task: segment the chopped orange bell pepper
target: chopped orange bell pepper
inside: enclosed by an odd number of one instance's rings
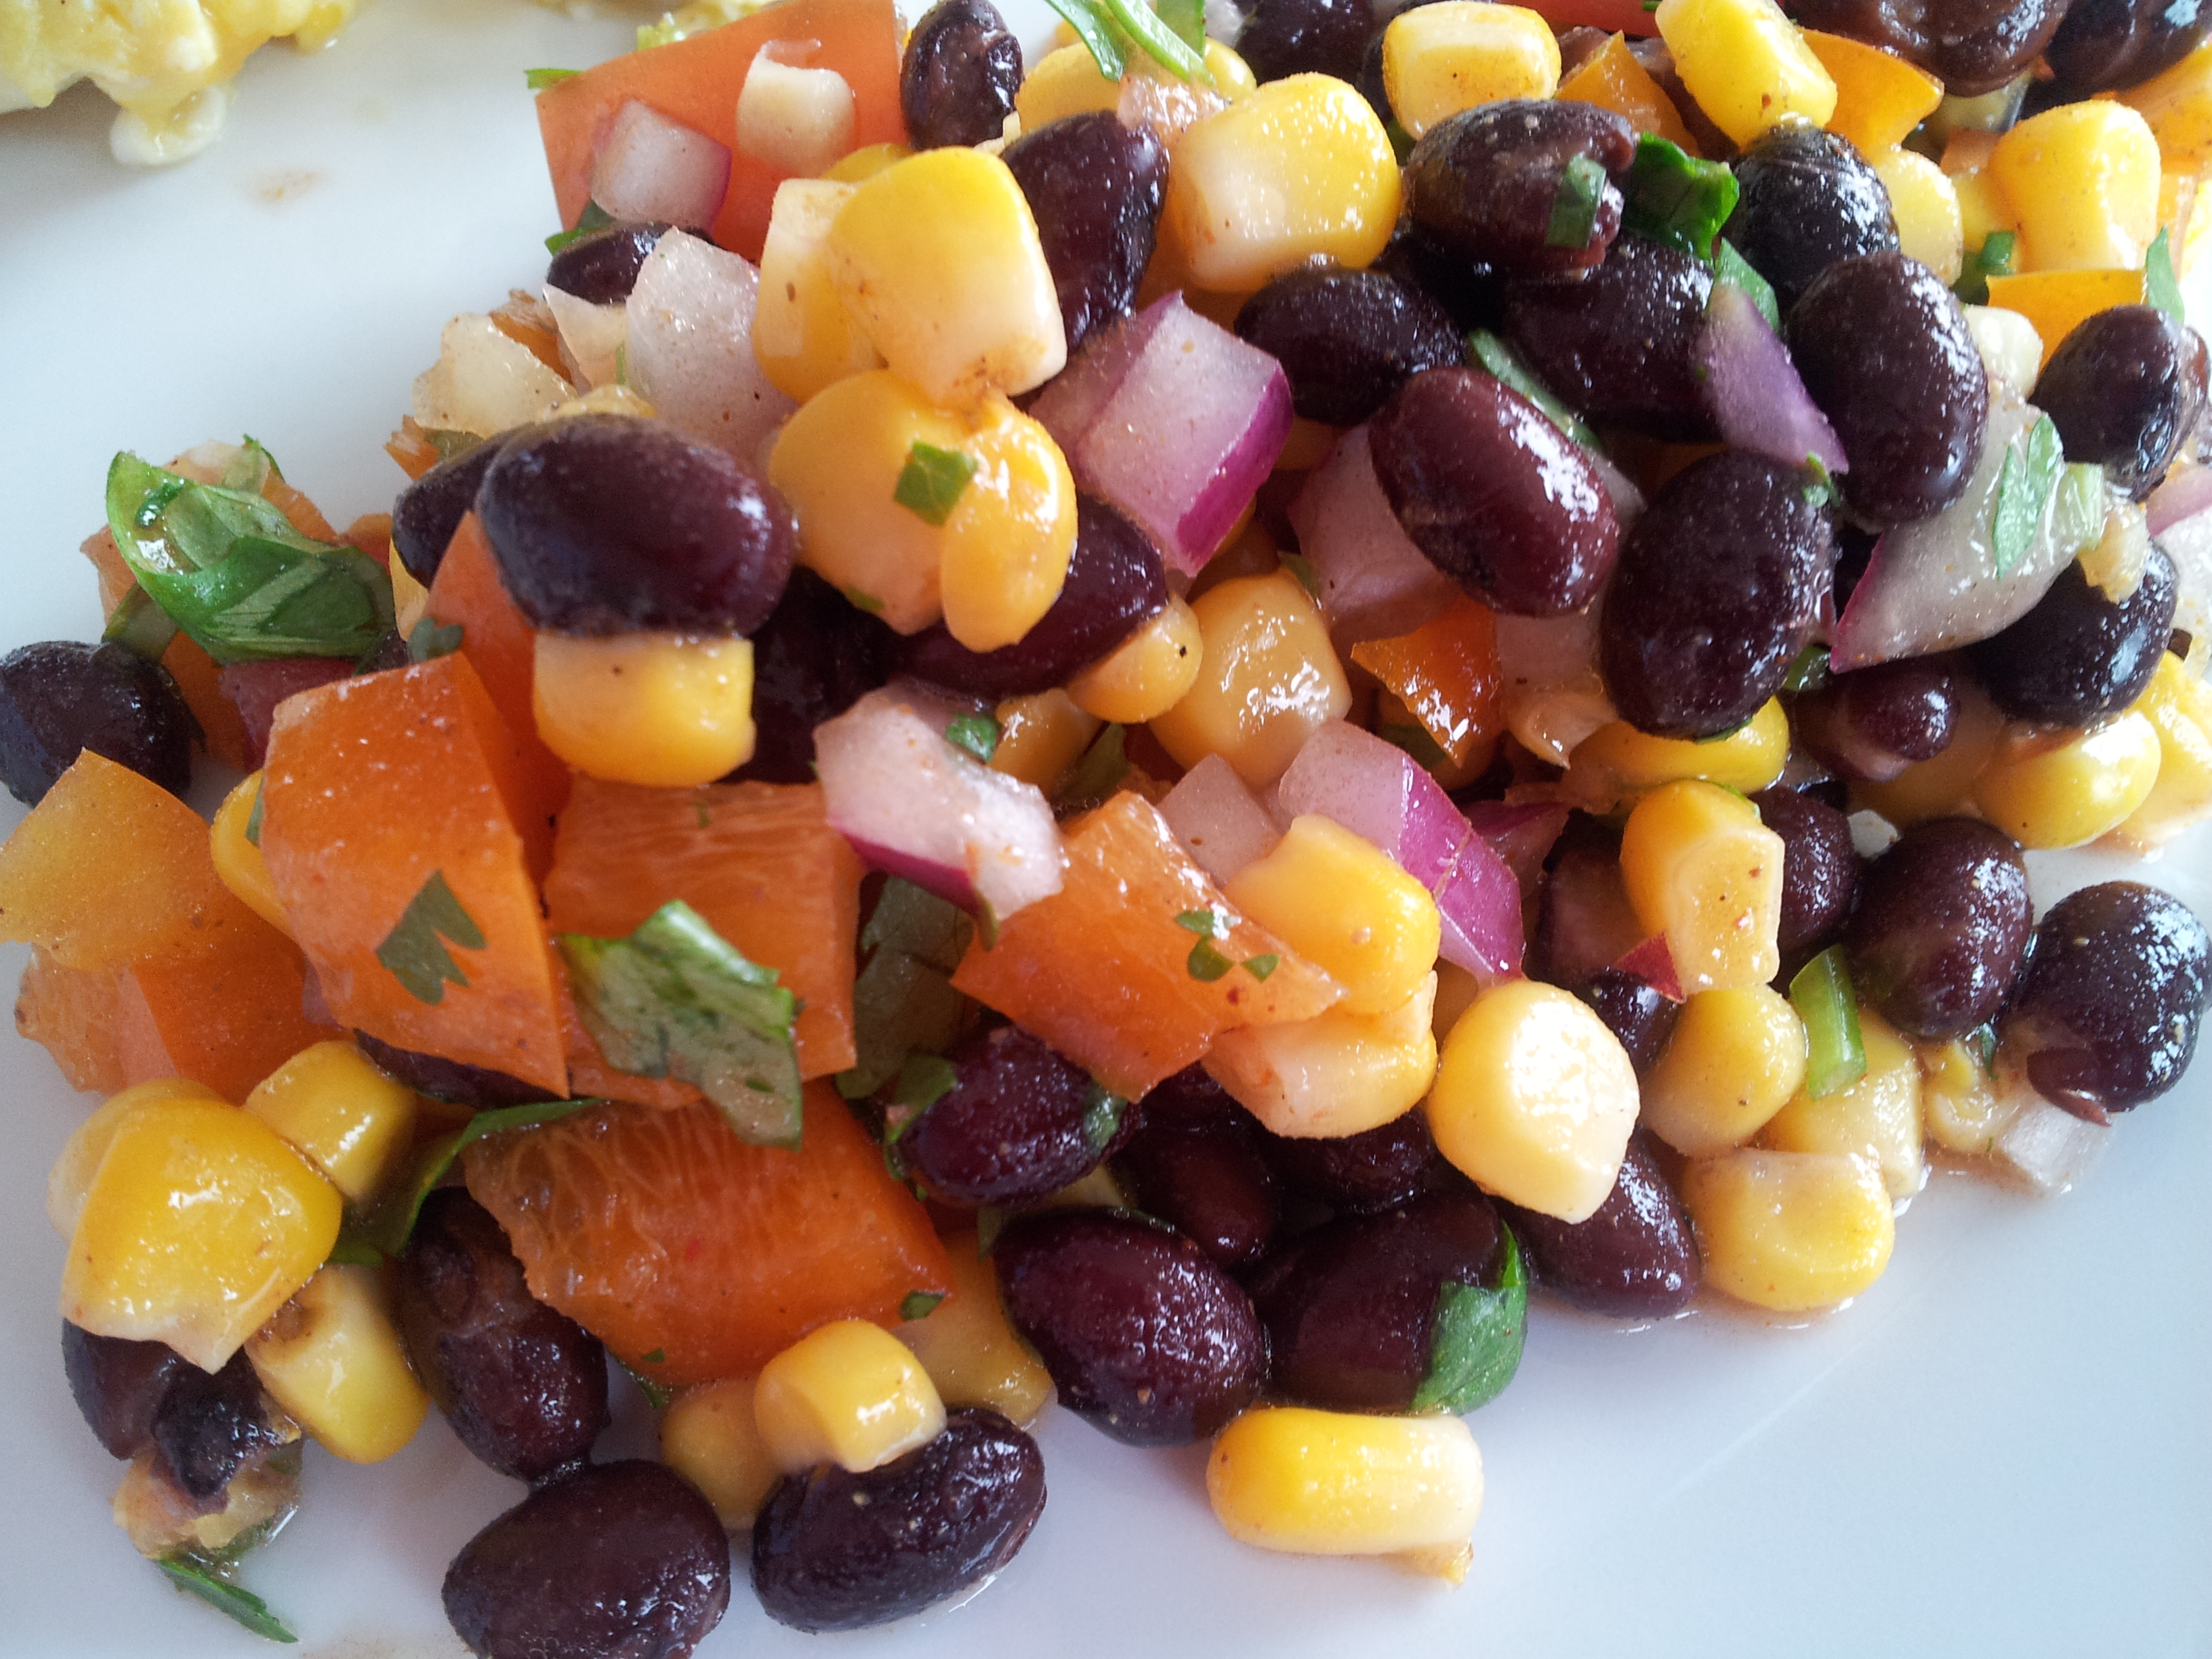
[[[1486,738],[1494,736],[1503,726],[1502,685],[1493,612],[1475,600],[1462,596],[1437,617],[1407,635],[1358,642],[1352,649],[1352,660],[1373,674],[1400,699],[1455,764],[1465,764]]]

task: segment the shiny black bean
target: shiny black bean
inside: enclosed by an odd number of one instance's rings
[[[373,1064],[418,1093],[477,1110],[489,1109],[542,1102],[548,1098],[545,1088],[503,1073],[398,1048],[364,1032],[355,1032],[355,1044]]]
[[[1021,44],[988,0],[939,0],[912,28],[901,68],[900,100],[910,142],[915,149],[975,145],[1000,137],[1024,70]]]
[[[480,1659],[684,1659],[719,1622],[729,1602],[729,1541],[711,1504],[681,1478],[661,1464],[631,1459],[580,1470],[538,1488],[477,1534],[455,1558],[443,1581],[443,1605],[455,1632]]]
[[[627,301],[644,262],[672,226],[661,222],[618,222],[571,241],[553,255],[545,276],[546,284],[592,304],[611,304]],[[703,228],[693,233],[705,236]]]
[[[1384,251],[1370,267],[1421,292],[1441,306],[1460,331],[1502,328],[1501,282],[1492,267],[1443,247],[1410,219],[1401,219]]]
[[[1063,686],[1081,670],[1109,654],[1142,624],[1165,607],[1169,595],[1162,559],[1146,533],[1117,508],[1095,497],[1079,493],[1077,539],[1060,592],[1047,612],[1016,643],[981,653],[962,646],[941,623],[898,642],[896,650],[902,672],[964,693],[995,700]]]
[[[1115,1164],[1138,1206],[1193,1240],[1217,1263],[1233,1269],[1249,1266],[1263,1255],[1274,1236],[1280,1215],[1276,1186],[1261,1152],[1263,1129],[1199,1068],[1194,1066],[1158,1085],[1142,1102],[1137,1127]]]
[[[1716,434],[1695,352],[1712,285],[1711,270],[1690,254],[1631,235],[1618,239],[1604,262],[1579,281],[1517,282],[1506,286],[1504,301],[1505,337],[1537,379],[1571,408],[1592,419],[1615,423],[1670,441],[1704,442]]]
[[[1787,972],[1836,939],[1850,915],[1858,884],[1858,862],[1848,817],[1831,805],[1792,789],[1778,786],[1753,796],[1765,825],[1783,838],[1784,868],[1778,943]]]
[[[1339,1219],[1302,1235],[1268,1258],[1249,1281],[1253,1302],[1268,1333],[1273,1390],[1293,1403],[1347,1411],[1402,1412],[1408,1409],[1431,1368],[1437,1300],[1446,1284],[1498,1286],[1505,1261],[1504,1234],[1493,1207],[1478,1192],[1468,1191],[1419,1195],[1394,1210]]]
[[[644,630],[748,635],[765,622],[781,597],[793,566],[798,537],[790,512],[773,488],[723,451],[693,441],[659,420],[587,415],[520,434],[507,441],[485,474],[476,503],[509,594],[534,627],[590,636]]]
[[[429,1194],[398,1267],[396,1286],[398,1322],[416,1370],[464,1444],[487,1465],[504,1474],[534,1481],[582,1462],[609,1419],[605,1352],[596,1338],[530,1295],[522,1270],[496,1221],[461,1188],[447,1187]]]
[[[98,1336],[65,1321],[63,1325],[62,1347],[65,1373],[74,1401],[88,1425],[111,1456],[130,1458],[150,1440],[156,1413],[187,1363],[164,1343]]]
[[[1881,47],[1929,70],[1954,96],[1972,97],[1996,90],[2030,68],[2051,40],[2068,9],[2069,0],[1800,0],[1792,11],[1804,27],[1848,36]]]
[[[2212,23],[2212,12],[2198,0],[2072,0],[2044,53],[2063,100],[2078,100],[2096,93],[2134,87],[2180,62],[2202,42]]]
[[[293,1437],[280,1431],[252,1366],[240,1349],[213,1376],[191,1364],[180,1366],[154,1412],[149,1437],[158,1460],[180,1492],[204,1504],[216,1500],[247,1460]]]
[[[2170,895],[2141,884],[2118,880],[2081,890],[2051,907],[2038,929],[2033,955],[2002,1031],[2007,1048],[2024,1056],[2030,1084],[2051,1101],[2095,1122],[2154,1098],[2172,1088],[2190,1062],[2212,988],[2212,950],[2199,918]]]
[[[1153,253],[1168,177],[1167,151],[1148,128],[1126,128],[1112,111],[1094,111],[1060,118],[1020,137],[1002,154],[1031,210],[1054,285],[1070,354],[1092,333],[1130,312]]]
[[[1560,615],[1588,605],[1612,570],[1620,537],[1611,500],[1584,452],[1532,403],[1485,373],[1468,368],[1443,368],[1416,374],[1377,413],[1370,428],[1376,475],[1402,528],[1430,561],[1473,595],[1510,614]]]
[[[1236,319],[1237,334],[1280,362],[1291,383],[1294,410],[1302,417],[1338,426],[1353,426],[1366,420],[1412,375],[1424,369],[1462,365],[1466,360],[1465,343],[1443,307],[1386,273],[1324,269],[1296,271],[1273,280],[1245,301]]]
[[[1584,813],[1575,812],[1549,858],[1540,887],[1540,904],[1526,968],[1532,976],[1567,988],[1583,986],[1636,947],[1645,935],[1629,902],[1619,860],[1619,832]]]
[[[452,538],[465,515],[473,507],[485,473],[501,449],[502,439],[495,438],[480,443],[459,455],[441,462],[403,489],[392,505],[392,543],[405,569],[426,587],[433,582]]]
[[[2209,354],[2197,331],[2150,306],[2123,306],[2096,313],[2072,330],[2059,344],[2040,374],[2032,399],[2057,425],[2069,461],[2101,464],[2108,482],[2141,500],[2155,486],[2205,412]]]
[[[1062,1211],[1024,1217],[1010,1224],[994,1243],[993,1257],[1006,1316],[1016,1330],[1037,1352],[1054,1382],[1060,1402],[1117,1439],[1137,1444],[1179,1444],[1209,1437],[1252,1401],[1267,1375],[1267,1340],[1248,1296],[1194,1243],[1139,1218],[1108,1212]]]
[[[1788,343],[1807,390],[1835,428],[1851,465],[1841,480],[1844,498],[1856,514],[1870,522],[1890,525],[1932,515],[1960,498],[1979,457],[1987,424],[1988,377],[1956,297],[1928,268],[1897,252],[1838,260],[1817,278],[1786,318]]]
[[[949,1412],[945,1430],[931,1442],[883,1466],[857,1475],[831,1465],[782,1480],[771,1492],[753,1524],[750,1544],[753,1581],[765,1611],[780,1622],[808,1632],[854,1630],[902,1619],[955,1595],[1006,1565],[1025,1541],[1047,1502],[1042,1458],[1032,1439],[994,1410],[968,1408]]]
[[[1959,718],[1959,688],[1949,658],[1929,657],[1902,659],[1834,676],[1818,690],[1794,700],[1790,710],[1793,737],[1819,760],[1850,779],[1877,782],[1890,781],[1915,762],[1931,758],[1949,745]]]
[[[1379,37],[1380,28],[1370,0],[1256,0],[1235,40],[1236,49],[1262,83],[1303,73],[1323,73],[1346,82],[1355,82],[1371,41]]]
[[[1596,1012],[1623,1047],[1639,1075],[1656,1063],[1672,1034],[1680,1007],[1640,976],[1618,967],[1607,965],[1571,988],[1575,994]]]
[[[1808,501],[1802,473],[1749,452],[1725,451],[1695,462],[1662,488],[1622,541],[1620,566],[1600,619],[1600,666],[1606,687],[1621,716],[1642,731],[1668,738],[1705,738],[1738,727],[1779,690],[1791,663],[1809,640],[1835,555],[1828,515]]]
[[[2171,637],[2178,600],[2177,576],[2171,558],[2154,543],[2150,545],[2139,583],[2129,598],[2117,603],[2089,582],[2078,562],[2069,562],[2033,609],[2001,633],[1969,647],[1968,654],[1977,673],[1999,708],[2016,719],[2055,725],[2082,726],[2132,703],[2148,683]]]
[[[1000,1026],[963,1038],[945,1056],[957,1080],[899,1133],[895,1151],[903,1170],[939,1200],[958,1205],[1014,1206],[1037,1200],[1081,1178],[1099,1164],[1134,1123],[1125,1105],[1094,1083],[1086,1073],[1033,1035],[1017,1026]]]
[[[1773,127],[1752,143],[1734,164],[1740,198],[1722,234],[1773,287],[1780,307],[1787,311],[1820,272],[1841,258],[1898,250],[1899,237],[1887,188],[1850,140],[1808,125]]]
[[[1458,1185],[1462,1180],[1437,1149],[1425,1112],[1414,1109],[1374,1128],[1349,1136],[1296,1139],[1266,1134],[1262,1143],[1269,1164],[1286,1187],[1308,1199],[1339,1210],[1358,1212],[1389,1208],[1424,1191]]]
[[[1700,1281],[1701,1265],[1686,1213],[1656,1161],[1639,1141],[1631,1141],[1613,1190],[1594,1214],[1583,1223],[1571,1223],[1509,1206],[1505,1214],[1529,1258],[1534,1281],[1589,1312],[1626,1320],[1666,1318],[1688,1304]]]
[[[0,780],[19,800],[34,806],[82,752],[89,749],[180,796],[190,788],[192,743],[199,730],[176,684],[166,670],[114,642],[97,646],[58,640],[24,646],[0,659]]]
[[[881,620],[854,607],[832,585],[812,571],[798,567],[768,621],[752,635],[754,669],[753,710],[757,735],[753,757],[733,775],[734,779],[801,785],[813,781],[813,730],[885,682],[897,638]]]
[[[1938,1038],[1959,1036],[1995,1018],[2018,979],[2029,946],[2033,919],[2025,864],[2017,845],[2000,831],[1977,820],[1946,817],[1913,826],[1861,872],[1857,906],[1845,930],[1844,941],[1857,993],[1910,1037]]]
[[[1441,248],[1517,276],[1568,276],[1602,260],[1619,230],[1622,207],[1620,186],[1633,159],[1636,137],[1626,118],[1591,105],[1565,100],[1495,101],[1453,115],[1424,133],[1409,156],[1405,173],[1408,214]],[[1607,174],[1585,238],[1553,244],[1553,207],[1569,165],[1584,156],[1595,161]]]

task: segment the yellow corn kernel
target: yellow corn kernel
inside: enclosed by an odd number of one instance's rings
[[[840,297],[824,252],[830,227],[856,185],[824,179],[787,179],[776,187],[761,259],[758,299],[752,330],[754,354],[767,379],[787,395],[802,404],[836,380],[880,366],[882,360]]]
[[[1826,125],[1829,131],[1845,137],[1869,156],[1900,143],[1939,106],[1944,94],[1942,82],[1889,52],[1839,35],[1805,29],[1802,33],[1806,46],[1827,71],[1838,88],[1835,106]]]
[[[1726,1150],[1751,1139],[1798,1092],[1808,1069],[1808,1043],[1803,1024],[1790,1002],[1767,985],[1755,985],[1698,993],[1684,1005],[1666,1048],[1643,1083],[1642,1121],[1662,1139],[1686,1156],[1700,1157]]]
[[[1927,761],[1912,763],[1888,783],[1854,785],[1851,805],[1872,810],[1900,830],[1934,817],[1953,815],[1967,805],[1975,784],[1994,752],[2006,725],[2002,715],[1978,688],[1970,683],[1961,687],[1952,742]]]
[[[1920,1065],[1911,1045],[1875,1011],[1863,1006],[1858,1013],[1867,1070],[1855,1083],[1815,1100],[1801,1088],[1764,1128],[1761,1145],[1788,1152],[1854,1153],[1874,1164],[1892,1198],[1905,1198],[1919,1191],[1927,1180]]]
[[[263,775],[258,770],[244,779],[228,793],[214,816],[210,826],[210,853],[216,872],[226,888],[271,925],[289,936],[290,926],[258,844],[246,836],[259,799]]]
[[[1960,210],[1962,246],[1979,250],[1990,234],[2001,231],[2017,234],[2017,218],[1985,168],[1958,173],[1947,173]]]
[[[1437,1075],[1437,1047],[1432,1016],[1437,981],[1432,974],[1399,1006],[1379,1015],[1354,1015],[1335,1008],[1306,1021],[1232,1029],[1217,1037],[1204,1062],[1210,1076],[1274,1133],[1294,1138],[1328,1138],[1357,1133],[1395,1120],[1413,1108],[1430,1090]]]
[[[2144,803],[2155,786],[2162,757],[2159,730],[2144,714],[2130,708],[2085,731],[2053,732],[2021,727],[2008,732],[1975,785],[1974,801],[1982,816],[2030,849],[2061,848],[2085,844],[2118,827]]]
[[[315,1164],[349,1201],[362,1202],[378,1192],[386,1176],[409,1146],[416,1113],[414,1092],[376,1067],[349,1041],[331,1040],[307,1048],[255,1087],[244,1106]]]
[[[1774,0],[1662,0],[1653,20],[1692,98],[1721,131],[1737,145],[1746,145],[1760,133],[1795,118],[1825,127],[1834,112],[1838,97],[1837,83]]]
[[[1436,0],[1398,13],[1383,33],[1382,72],[1390,109],[1407,132],[1416,138],[1452,114],[1493,101],[1512,99],[1550,99],[1559,88],[1561,59],[1557,40],[1546,19],[1532,10],[1486,0]]]
[[[1869,152],[1868,159],[1887,191],[1897,225],[1901,252],[1930,268],[1946,284],[1956,280],[1961,270],[1965,242],[1960,198],[1952,181],[1934,161],[1915,152],[1894,147]]]
[[[830,226],[824,250],[838,291],[890,367],[941,404],[963,404],[991,390],[1017,393],[1042,384],[1064,367],[1066,353],[1056,292],[1028,204],[1004,161],[977,150],[957,146],[927,150],[895,163],[859,185]]]
[[[692,787],[720,779],[750,757],[757,736],[751,710],[753,670],[751,643],[744,639],[638,632],[593,639],[540,631],[535,638],[532,711],[539,737],[562,760],[588,775],[611,781],[668,787]]]
[[[2161,756],[2154,787],[2113,834],[2128,849],[2147,853],[2212,813],[2212,686],[2190,672],[2179,656],[2164,653],[2148,685],[2133,707],[2156,728]]]
[[[1263,1407],[1247,1411],[1219,1434],[1207,1462],[1206,1487],[1215,1514],[1231,1537],[1255,1547],[1291,1553],[1328,1555],[1390,1555],[1465,1546],[1480,1512],[1484,1475],[1479,1449],[1463,1419],[1449,1417],[1388,1417],[1291,1407]]]
[[[1277,276],[1321,258],[1350,268],[1364,268],[1382,252],[1396,223],[1401,203],[1400,172],[1387,133],[1367,100],[1346,83],[1320,74],[1297,74],[1271,82],[1190,126],[1181,140],[1171,172],[1164,227],[1181,251],[1194,286],[1228,294],[1250,293]]]
[[[93,1111],[70,1136],[49,1175],[46,1205],[51,1224],[65,1240],[74,1232],[93,1179],[120,1124],[131,1114],[150,1104],[175,1100],[219,1101],[212,1091],[188,1079],[166,1079],[139,1084],[121,1091]]]
[[[2112,100],[2094,100],[2059,106],[2021,122],[1999,138],[1990,165],[1998,185],[2020,218],[2021,270],[2039,273],[2098,270],[2140,270],[2157,227],[2160,152],[2148,125],[2138,112]]]
[[[2117,92],[2114,98],[2143,115],[2154,137],[2165,167],[2179,173],[2201,174],[2212,161],[2212,42],[2208,42],[2172,67],[2139,84]]]
[[[1230,102],[1237,101],[1257,88],[1257,77],[1244,59],[1231,48],[1211,38],[1205,42],[1204,58],[1208,71],[1212,75],[1215,91]]]
[[[961,1234],[945,1241],[952,1289],[926,1316],[898,1325],[893,1332],[919,1359],[948,1407],[988,1407],[1024,1427],[1033,1422],[1053,1395],[1051,1376],[1013,1331],[1003,1311],[994,1272],[981,1255],[974,1234]]]
[[[1361,836],[1324,816],[1297,817],[1272,850],[1236,872],[1224,890],[1232,903],[1344,985],[1345,995],[1338,1008],[1349,1014],[1382,1014],[1402,1004],[1433,970],[1441,933],[1437,907],[1429,893],[1392,858]]]
[[[201,1369],[213,1372],[324,1264],[337,1236],[343,1204],[336,1188],[264,1123],[238,1109],[211,1100],[170,1097],[124,1114],[88,1185],[69,1248],[59,1302],[62,1317],[96,1334],[165,1342]]]
[[[324,1448],[348,1462],[369,1463],[391,1456],[410,1443],[426,1416],[429,1398],[413,1372],[377,1267],[327,1264],[246,1342],[246,1353],[264,1389]]]
[[[1518,1205],[1571,1222],[1586,1220],[1612,1192],[1638,1112],[1638,1085],[1628,1056],[1601,1018],[1566,991],[1534,981],[1516,979],[1493,987],[1480,994],[1448,1035],[1426,1109],[1437,1144],[1448,1160],[1482,1187]]]
[[[1079,113],[1117,110],[1121,92],[1119,82],[1104,77],[1085,46],[1074,43],[1053,49],[1027,70],[1015,94],[1015,109],[1025,134],[1052,122]]]
[[[1869,1288],[1886,1268],[1894,1240],[1893,1206],[1874,1163],[1852,1154],[1741,1149],[1687,1164],[1680,1193],[1695,1225],[1706,1282],[1753,1305],[1784,1313],[1832,1306]]]
[[[1689,992],[1767,983],[1780,969],[1778,943],[1784,863],[1782,839],[1761,823],[1755,806],[1741,795],[1701,781],[1664,785],[1644,797],[1632,811],[1624,828],[1621,861],[1624,881],[1634,914],[1647,933],[1665,936],[1681,988]]]
[[[1620,720],[1602,726],[1573,750],[1569,768],[1583,787],[1618,794],[1648,789],[1680,780],[1701,779],[1747,793],[1768,787],[1780,777],[1790,750],[1788,718],[1778,698],[1770,698],[1748,721],[1723,738],[1704,741],[1655,738]]]
[[[706,1496],[727,1530],[747,1529],[781,1474],[757,1426],[754,1407],[755,1380],[749,1376],[717,1381],[684,1390],[660,1413],[658,1426],[661,1459]]]
[[[1966,1156],[1983,1156],[1994,1151],[1998,1137],[2017,1110],[2017,1103],[2001,1096],[1978,1053],[1964,1040],[1956,1038],[1915,1045],[1916,1058],[1922,1073],[1921,1097],[1923,1121],[1929,1136],[1947,1151]]]
[[[825,171],[823,177],[827,181],[856,185],[914,153],[906,144],[886,142],[861,147],[846,154]]]
[[[761,1437],[777,1468],[793,1474],[830,1462],[855,1474],[875,1468],[928,1443],[945,1427],[945,1409],[933,1383],[914,1354],[887,1331],[864,1320],[846,1318],[818,1328],[769,1360],[756,1383],[753,1408]]]
[[[1061,592],[1077,534],[1076,489],[1070,469],[1056,442],[1042,425],[994,393],[981,402],[961,452],[975,469],[942,524],[939,597],[945,626],[955,640],[972,651],[988,652],[1018,642],[1041,618]]]
[[[1204,662],[1204,644],[1197,616],[1182,598],[1171,595],[1165,608],[1141,625],[1110,653],[1080,672],[1068,684],[1068,695],[1079,708],[1096,718],[1131,726],[1158,719],[1176,706],[1194,687]]]
[[[1032,784],[1048,793],[1078,761],[1101,729],[1103,721],[1077,706],[1066,690],[1057,690],[1008,699],[998,704],[994,713],[1001,732],[989,763],[994,770]]]
[[[2073,329],[2092,314],[2113,307],[2143,303],[2143,273],[2140,269],[2097,270],[2036,270],[2024,275],[1989,278],[1990,304],[2022,314],[2033,324],[2043,343],[2044,364]]]
[[[1206,591],[1191,604],[1201,641],[1200,671],[1187,694],[1151,723],[1152,731],[1176,763],[1188,769],[1209,754],[1220,754],[1255,789],[1278,780],[1316,728],[1345,715],[1351,707],[1351,689],[1317,605],[1293,574],[1280,570],[1270,575],[1232,579]]]

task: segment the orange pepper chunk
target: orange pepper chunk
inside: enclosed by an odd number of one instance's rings
[[[1802,40],[1836,83],[1838,96],[1826,130],[1846,138],[1869,156],[1902,143],[1942,100],[1942,82],[1894,54],[1844,36],[1804,29]]]
[[[383,445],[386,453],[412,481],[419,478],[438,464],[441,457],[424,428],[410,415],[403,417],[400,426]]]
[[[262,849],[272,880],[330,1006],[342,1022],[402,1047],[507,1073],[560,1096],[568,1085],[559,1003],[526,843],[532,826],[517,805],[527,799],[520,751],[468,659],[458,652],[414,667],[363,676],[295,695],[279,706],[271,732],[264,783]]]
[[[237,929],[213,949],[141,963],[122,971],[118,1010],[118,1051],[128,1085],[179,1076],[203,1084],[226,1100],[240,1103],[257,1084],[307,1046],[344,1035],[341,1030],[311,1020],[302,1010],[307,965],[296,946],[257,916],[258,931]]]
[[[16,1028],[22,1036],[44,1046],[74,1089],[112,1096],[129,1083],[119,1047],[120,981],[117,970],[87,970],[65,967],[45,949],[34,946],[21,981],[15,1008]]]
[[[1702,154],[1672,100],[1628,49],[1624,34],[1617,33],[1559,86],[1556,97],[1609,109],[1626,118],[1638,132],[1655,135],[1675,143],[1693,157]]]
[[[221,688],[222,669],[200,645],[179,631],[164,651],[161,665],[169,672],[201,729],[204,753],[222,764],[241,772],[252,769],[252,744],[241,714]]]
[[[2094,269],[1989,277],[1989,305],[2023,314],[2036,328],[2043,343],[2043,361],[2045,364],[2069,333],[2091,315],[2114,307],[2142,303],[2144,289],[2142,271],[2121,269]]]
[[[1343,990],[1327,974],[1237,912],[1178,843],[1157,808],[1126,791],[1071,826],[1065,842],[1068,862],[1062,890],[1006,919],[992,947],[974,942],[953,977],[954,986],[1031,1030],[1116,1093],[1133,1100],[1200,1057],[1222,1030],[1312,1018],[1339,1000]],[[1212,937],[1192,929],[1203,916]]]
[[[1486,739],[1495,736],[1503,726],[1502,685],[1493,612],[1475,600],[1462,596],[1424,626],[1406,635],[1358,642],[1352,647],[1351,656],[1399,698],[1455,764],[1465,764]]]

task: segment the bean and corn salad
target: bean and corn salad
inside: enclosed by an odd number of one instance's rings
[[[883,1624],[956,1596],[1012,1561],[1046,1500],[1032,1422],[1053,1401],[1133,1445],[1211,1443],[1206,1492],[1235,1540],[1463,1576],[1484,1490],[1469,1414],[1512,1381],[1534,1297],[1645,1323],[1723,1297],[1789,1319],[1846,1303],[1879,1279],[1932,1155],[2056,1191],[2187,1066],[2212,987],[2204,927],[2153,886],[2106,881],[2035,911],[2028,848],[2157,849],[2212,812],[2212,491],[2205,348],[2179,295],[2212,213],[2212,51],[2203,24],[2142,1],[1497,3],[1059,0],[1063,39],[1033,63],[988,0],[944,0],[905,33],[886,0],[786,0],[664,20],[630,57],[531,76],[562,222],[542,289],[452,321],[388,449],[410,477],[391,511],[335,529],[253,441],[114,462],[92,558],[110,622],[101,642],[33,644],[0,661],[0,773],[33,811],[0,852],[0,934],[33,945],[16,1017],[99,1106],[52,1173],[69,1384],[123,1476],[115,1516],[143,1555],[261,1635],[292,1639],[239,1569],[298,1503],[306,1442],[355,1462],[392,1456],[437,1407],[471,1454],[530,1489],[452,1562],[445,1610],[486,1659],[689,1653],[727,1607],[733,1535],[767,1613],[809,1632]],[[613,1358],[655,1404],[661,1459],[597,1461]],[[209,823],[183,802],[198,757],[240,779]]]

